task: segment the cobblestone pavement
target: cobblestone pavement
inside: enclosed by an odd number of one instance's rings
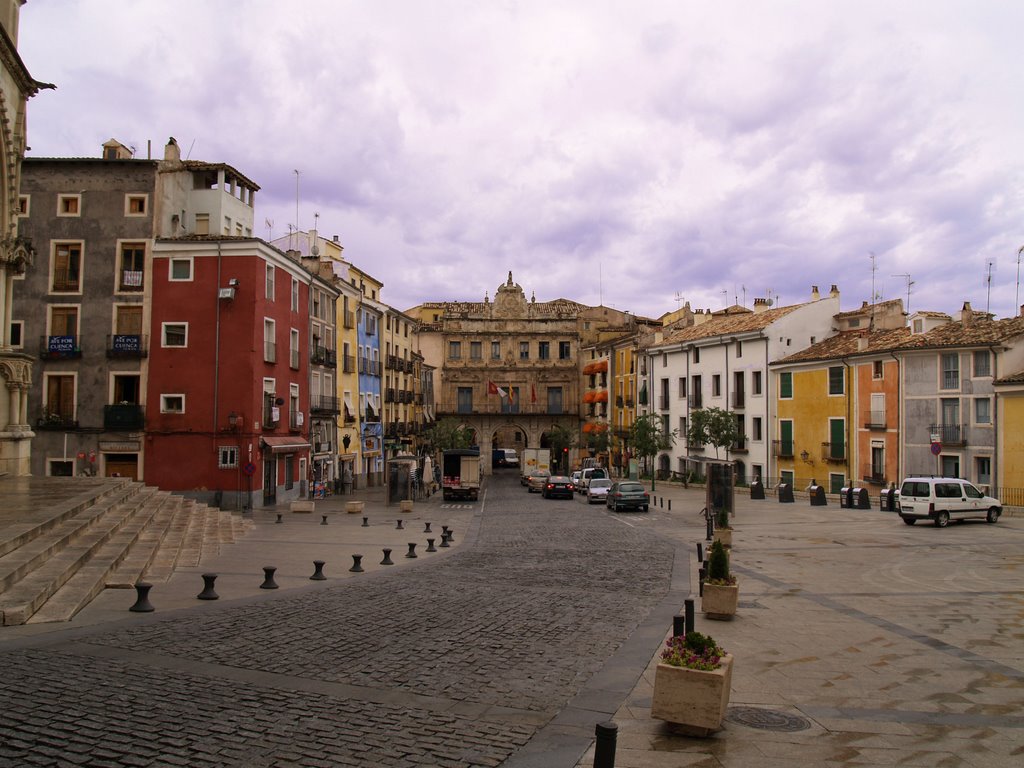
[[[527,495],[514,476],[491,479],[473,543],[436,562],[264,600],[143,621],[129,627],[100,626],[0,643],[0,766],[45,765],[120,766],[497,766],[526,745],[635,637],[637,628],[670,591],[675,548],[647,531],[627,528],[599,509]],[[649,658],[653,646],[639,649]]]

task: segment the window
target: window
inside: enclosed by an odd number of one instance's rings
[[[991,485],[991,457],[976,457],[976,482],[981,485]]]
[[[566,341],[559,341],[559,360],[566,360],[570,359],[571,349],[570,342]]]
[[[678,397],[681,399],[686,398],[687,394],[687,379],[684,377],[678,377]]]
[[[694,348],[693,353],[693,359],[694,363],[700,363],[700,348]]]
[[[73,243],[57,243],[55,246],[51,279],[51,292],[81,292],[82,252],[82,242]]]
[[[161,394],[160,405],[160,412],[166,414],[181,414],[185,413],[185,394]]]
[[[501,353],[501,346],[499,341],[491,341],[491,359],[495,360],[500,359]]]
[[[873,379],[882,379],[884,371],[883,361],[879,360],[873,361],[872,375]]]
[[[529,360],[529,342],[520,342],[519,347],[519,360]]]
[[[145,216],[148,209],[148,196],[144,194],[127,194],[125,201],[125,216]]]
[[[992,420],[991,417],[991,401],[987,398],[978,398],[974,400],[975,406],[975,422],[978,424],[990,424]]]
[[[116,335],[131,335],[138,336],[142,334],[143,306],[136,304],[134,305],[119,305],[115,307],[115,320],[114,331]]]
[[[736,357],[738,358],[742,357],[743,345],[742,341],[736,340]]]
[[[663,353],[662,356],[662,367],[664,368],[668,367],[668,357],[667,353]]]
[[[884,443],[872,441],[871,446],[871,478],[878,482],[883,482],[885,475],[885,456]]]
[[[299,355],[299,331],[296,329],[290,329],[289,344],[289,359],[290,367],[295,370],[298,370],[300,366]]]
[[[762,371],[752,371],[752,387],[754,395],[762,395]]]
[[[846,436],[845,429],[845,419],[829,419],[829,432],[830,438],[829,449],[827,457],[833,460],[843,460],[846,458],[845,443]]]
[[[461,359],[461,342],[457,341],[449,341],[449,352],[448,357],[453,360],[457,360]]]
[[[546,341],[542,341],[538,343],[538,359],[542,360],[546,360],[550,359],[550,343]]]
[[[829,473],[829,484],[830,486],[829,493],[834,494],[840,493],[845,484],[845,475],[838,473]]]
[[[269,300],[273,301],[275,292],[275,269],[273,265],[267,264],[265,268],[265,297]]]
[[[973,353],[974,373],[974,377],[991,376],[991,363],[990,352],[987,350],[978,350]]]
[[[22,195],[19,197],[18,210],[18,214],[21,216],[30,216],[30,195]]]
[[[752,417],[752,432],[751,439],[754,441],[760,441],[763,439],[762,422],[762,417]]]
[[[24,321],[19,320],[11,321],[10,330],[10,343],[12,348],[19,349],[23,348],[24,344],[23,338],[24,336]]]
[[[829,395],[840,395],[844,394],[845,388],[845,384],[844,367],[840,366],[834,366],[828,368],[828,391]]]
[[[559,414],[563,413],[562,406],[563,400],[562,396],[563,392],[562,387],[547,387],[547,414]]]
[[[62,194],[58,196],[57,215],[61,217],[70,216],[80,216],[81,198],[81,194]]]
[[[222,446],[218,448],[218,469],[225,469],[236,468],[238,465],[238,446]]]
[[[79,308],[76,306],[58,306],[50,305],[50,337],[70,337],[73,339],[78,336],[78,316]]]
[[[207,235],[210,233],[210,229],[209,225],[210,221],[208,213],[197,213],[195,216],[195,222],[194,233],[198,235]]]
[[[144,267],[145,261],[145,243],[122,243],[120,247],[120,268],[118,284],[118,290],[124,292],[139,292],[143,290]]]
[[[793,395],[792,372],[784,372],[779,374],[780,386],[780,399],[792,399]]]
[[[702,406],[702,376],[692,376],[692,385],[690,391],[690,404],[693,409],[700,409]]]
[[[264,319],[264,361],[271,363],[276,362],[276,322],[272,319]]]
[[[187,347],[188,335],[188,323],[173,322],[161,323],[162,333],[162,346],[166,348],[182,348]]]
[[[473,360],[482,360],[482,342],[476,341],[470,341],[470,358]]]
[[[191,281],[193,278],[193,264],[191,258],[171,258],[169,261],[169,281],[173,282],[178,281]]]
[[[223,232],[224,235],[230,235],[231,233],[232,219],[227,216],[224,217]]]
[[[293,277],[291,281],[291,309],[294,313],[299,311],[299,280]],[[312,316],[318,317],[319,313],[315,310]]]
[[[791,470],[780,470],[780,479],[781,483],[792,486],[794,482],[794,472]]]
[[[460,413],[468,414],[473,412],[473,392],[472,387],[458,387],[457,392],[457,412]]]
[[[721,396],[721,378],[720,374],[714,374],[712,377],[712,396],[717,397]]]
[[[364,314],[364,321],[365,331],[367,335],[375,335],[377,327],[377,317],[368,313]]]
[[[958,353],[945,353],[941,355],[941,389],[959,389],[960,384],[959,367],[959,357]]]
[[[46,393],[45,418],[47,422],[64,423],[69,423],[73,421],[75,416],[75,375],[61,375],[45,374],[46,384]]]
[[[912,334],[919,334],[923,332],[923,319],[914,319],[912,325]]]

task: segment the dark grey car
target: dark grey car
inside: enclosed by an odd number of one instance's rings
[[[620,481],[613,484],[607,494],[606,504],[609,509],[616,512],[626,509],[639,509],[647,513],[649,506],[649,495],[641,483],[634,481]]]

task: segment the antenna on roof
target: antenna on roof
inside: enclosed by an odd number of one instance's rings
[[[299,228],[299,183],[300,171],[296,168],[294,171],[296,178],[296,214],[294,230],[297,235]]]
[[[681,303],[684,297],[681,293],[677,291],[674,297],[677,303],[677,310],[681,308]],[[1024,250],[1024,248],[1021,249]]]
[[[995,263],[993,259],[988,259],[986,267],[986,282],[987,286],[986,309],[986,314],[990,313],[990,298],[992,278]]]
[[[1015,305],[1014,309],[1015,313],[1019,312],[1019,306],[1020,308],[1019,299],[1020,275],[1020,268],[1022,253],[1024,253],[1024,246],[1023,246],[1018,250],[1017,259],[1017,279],[1016,284]]]
[[[195,143],[195,139],[193,139],[191,143],[187,154],[186,155],[186,160],[190,159],[191,153]]]
[[[910,311],[910,299],[912,286],[916,283],[912,279],[909,273],[892,275],[892,277],[900,277],[905,279],[906,283],[907,302],[906,309],[908,315]]]

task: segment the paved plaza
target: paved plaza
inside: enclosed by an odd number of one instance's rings
[[[151,593],[154,614],[129,613],[133,591],[109,589],[68,624],[0,628],[0,765],[169,766],[591,766],[594,724],[613,719],[618,726],[617,767],[677,766],[1019,765],[1024,752],[1024,518],[949,526],[905,526],[890,513],[738,498],[732,565],[741,582],[740,614],[731,622],[696,621],[736,657],[730,718],[709,740],[674,736],[649,714],[654,659],[686,597],[696,590],[696,542],[704,539],[702,491],[658,485],[652,512],[614,515],[582,501],[544,500],[522,489],[513,473],[492,477],[477,504],[452,504],[435,495],[403,515],[372,490],[365,492],[367,525],[335,498],[319,503],[314,515],[256,513],[253,531],[198,568],[184,569]],[[455,545],[428,554],[424,523],[455,530]],[[217,572],[218,601],[196,601],[204,572]],[[260,590],[264,566],[275,565],[278,590]],[[314,559],[325,560],[326,581],[310,582]],[[394,566],[379,565],[383,547],[391,547]],[[350,573],[354,553],[362,554],[363,573]],[[417,542],[418,558],[405,558],[406,542]]]

